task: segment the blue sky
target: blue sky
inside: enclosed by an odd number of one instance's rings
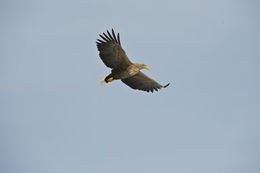
[[[133,0],[129,1],[87,1],[78,0],[70,1],[53,0],[39,1],[21,0],[0,1],[0,46],[0,170],[5,173],[58,173],[84,173],[130,173],[134,172],[167,173],[177,172],[182,173],[245,173],[256,173],[260,172],[259,103],[260,74],[259,65],[260,27],[259,12],[260,5],[258,1],[229,0],[142,1]],[[172,83],[169,87],[154,93],[149,93],[133,90],[118,80],[107,86],[99,86],[100,77],[110,72],[99,59],[95,42],[99,34],[111,28],[120,33],[122,45],[132,62],[144,63],[151,67],[151,71],[143,70],[146,74],[163,84]]]

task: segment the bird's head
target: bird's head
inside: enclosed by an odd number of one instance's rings
[[[150,67],[145,64],[138,64],[140,69],[141,71],[141,69],[145,69],[150,70]]]

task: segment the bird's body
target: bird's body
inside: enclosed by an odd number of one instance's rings
[[[166,88],[169,84],[163,86],[158,83],[152,79],[148,77],[139,70],[144,69],[150,70],[148,69],[150,69],[147,65],[143,64],[140,64],[132,63],[127,56],[124,50],[122,49],[120,41],[119,32],[116,38],[116,36],[113,29],[112,30],[112,36],[107,30],[107,34],[103,33],[104,34],[99,36],[104,40],[97,39],[97,46],[99,53],[100,51],[99,55],[102,60],[107,67],[112,68],[111,73],[103,80],[107,83],[111,82],[114,80],[120,80],[131,88],[145,91],[149,92],[149,91],[153,92],[155,90],[161,89],[162,87]]]
[[[144,64],[130,64],[129,66],[124,69],[118,69],[112,70],[112,73],[108,76],[107,76],[105,80],[107,83],[106,79],[108,79],[112,77],[113,77],[114,80],[122,79],[126,79],[135,75],[142,69],[145,68],[145,69],[149,69],[149,67]]]

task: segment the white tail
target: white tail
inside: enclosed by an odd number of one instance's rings
[[[101,77],[100,85],[105,86],[103,85],[109,84],[105,82],[105,79],[107,75],[108,74],[104,75]]]

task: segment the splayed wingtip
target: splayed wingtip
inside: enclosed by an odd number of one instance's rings
[[[167,84],[164,86],[162,87],[164,88],[168,87],[170,84],[169,82],[168,84]]]

